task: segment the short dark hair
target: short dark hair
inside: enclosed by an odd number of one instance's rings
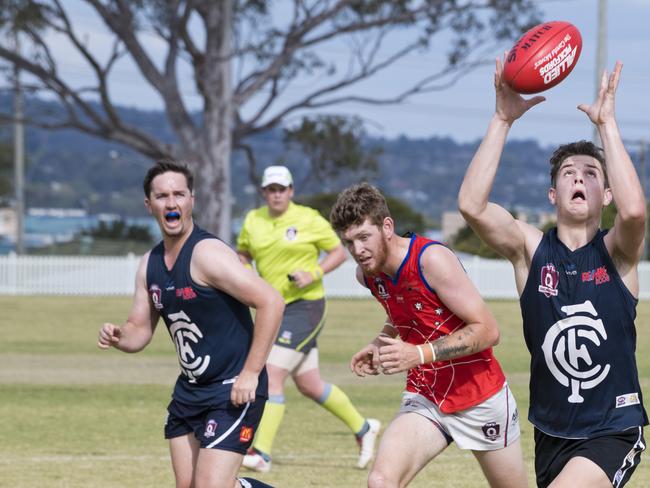
[[[555,150],[550,159],[551,169],[550,173],[551,179],[551,185],[555,188],[557,174],[563,162],[568,158],[575,155],[584,155],[593,157],[600,162],[604,174],[605,188],[609,186],[608,181],[606,164],[603,150],[590,141],[582,140],[576,142],[565,144],[560,146]]]
[[[186,179],[188,188],[192,193],[193,189],[193,174],[186,165],[177,162],[170,159],[163,159],[157,161],[147,172],[143,181],[143,189],[146,197],[150,197],[151,186],[152,180],[157,176],[166,172],[176,172],[184,175]]]
[[[381,227],[385,218],[390,216],[390,212],[385,198],[377,188],[365,182],[349,187],[340,193],[330,213],[330,221],[335,231],[340,234],[352,226],[361,225],[367,219],[376,226]]]

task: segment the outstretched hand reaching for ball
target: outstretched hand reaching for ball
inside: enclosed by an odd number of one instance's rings
[[[609,77],[606,70],[602,74],[599,92],[596,100],[591,105],[585,104],[580,104],[577,108],[585,113],[595,125],[605,125],[606,123],[615,121],[615,95],[622,67],[622,63],[617,61],[613,71]]]
[[[497,58],[494,78],[494,82],[496,94],[496,115],[501,119],[510,125],[532,107],[546,100],[543,96],[535,96],[529,99],[525,99],[506,84],[503,77],[503,65],[501,60]]]

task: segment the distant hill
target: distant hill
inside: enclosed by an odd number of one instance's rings
[[[29,164],[26,175],[28,207],[81,207],[92,213],[109,212],[127,216],[144,215],[141,185],[142,178],[151,161],[127,148],[70,130],[50,131],[28,127],[26,141]],[[443,211],[456,209],[456,197],[465,171],[479,142],[460,144],[449,138],[431,137],[427,139],[412,139],[405,136],[393,139],[369,138],[367,144],[382,147],[384,152],[380,157],[380,171],[374,183],[387,193],[404,200],[420,212],[438,222]],[[550,180],[548,160],[553,148],[540,146],[535,140],[517,140],[507,143],[492,199],[508,208],[550,210],[545,194]],[[297,195],[305,195],[327,191],[337,191],[358,179],[355,174],[345,174],[332,181],[315,181],[308,179],[308,167],[302,154],[285,150],[280,129],[258,136],[249,141],[258,156],[258,171],[270,164],[285,162],[294,172]],[[235,215],[241,215],[255,204],[255,192],[248,179],[248,170],[242,154],[236,152],[233,156],[233,189],[236,200]],[[162,112],[121,108],[121,113],[140,128],[171,141],[173,136]],[[56,104],[32,99],[28,101],[28,111],[46,110],[57,111]],[[0,97],[0,107],[12,101],[6,97]]]

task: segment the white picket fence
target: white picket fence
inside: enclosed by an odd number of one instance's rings
[[[23,256],[9,255],[0,257],[0,295],[132,295],[134,288],[135,274],[140,258],[133,255],[118,257],[93,257],[73,256],[69,257],[47,256]],[[494,260],[472,257],[463,259],[463,265],[484,298],[497,299],[516,299],[517,295],[512,268],[509,262],[502,260]],[[344,264],[333,272],[326,275],[324,281],[328,297],[362,298],[370,296],[369,292],[357,282],[354,276],[355,263],[349,258]],[[644,300],[650,299],[650,262],[642,262],[639,267],[640,279],[640,298]]]

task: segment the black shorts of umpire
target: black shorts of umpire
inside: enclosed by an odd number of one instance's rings
[[[640,462],[641,452],[645,450],[645,443],[642,427],[635,427],[622,432],[610,433],[588,439],[565,439],[548,435],[535,428],[534,434],[535,446],[535,468],[538,487],[545,488],[557,477],[572,457],[583,457],[589,459],[602,469],[614,487],[623,487],[627,482]]]

